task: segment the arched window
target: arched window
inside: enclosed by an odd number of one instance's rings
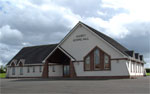
[[[93,71],[96,70],[94,71],[101,70],[110,70],[111,65],[110,64],[110,56],[102,50],[100,48],[96,47],[88,53],[84,58],[84,70],[87,71]]]
[[[100,70],[100,52],[98,48],[97,47],[94,51],[94,70]]]

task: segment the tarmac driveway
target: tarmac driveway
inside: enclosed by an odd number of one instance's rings
[[[150,77],[140,77],[136,79],[127,79],[103,80],[59,80],[41,79],[1,79],[0,82],[0,86],[1,94],[149,94],[150,92]]]

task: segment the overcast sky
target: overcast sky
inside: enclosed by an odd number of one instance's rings
[[[0,64],[6,64],[22,47],[26,46],[46,44],[57,43],[72,29],[74,25],[81,21],[106,34],[118,41],[123,45],[130,50],[134,50],[134,51],[144,55],[144,60],[147,62],[146,67],[150,67],[150,10],[149,12],[150,6],[150,0],[0,0]]]

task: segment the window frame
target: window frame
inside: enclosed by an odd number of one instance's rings
[[[84,70],[89,71],[91,70],[91,63],[90,65],[91,61],[91,55],[87,55],[84,59]],[[90,69],[87,70],[85,64],[86,66],[86,58],[88,58],[89,56],[89,61]]]
[[[52,65],[52,72],[53,72],[57,71],[55,69],[55,65]]]
[[[30,66],[27,66],[27,73],[30,73]]]
[[[110,63],[110,56],[108,54],[104,53],[104,70],[109,70],[111,68]],[[105,68],[105,64],[106,66],[105,61],[105,55],[108,56],[108,62],[109,68]]]
[[[15,75],[16,70],[14,66],[12,68],[12,75]]]
[[[33,66],[33,72],[35,72],[35,66]]]
[[[101,70],[101,64],[102,63],[101,60],[101,52],[97,47],[96,50],[95,48],[93,52],[94,56],[93,61],[94,66],[94,70],[97,71],[97,70]],[[96,68],[95,53],[98,49],[98,56],[99,54],[98,60],[99,58],[99,62],[100,63],[96,64],[100,66],[99,68]]]
[[[110,71],[111,69],[111,56],[105,52],[97,46],[95,47],[90,51],[88,51],[90,52],[83,57],[84,61],[83,59],[84,62],[84,66],[83,64],[84,70],[85,71]],[[94,52],[97,48],[98,49],[100,54],[99,53],[100,57],[99,56],[100,59],[100,69],[98,70],[94,70]],[[104,66],[104,54],[108,55],[109,59],[109,69],[105,69]],[[87,56],[90,56],[90,70],[86,70],[85,67],[85,60]]]
[[[23,67],[20,67],[20,75],[23,75]]]
[[[42,66],[40,64],[39,68],[39,72],[42,72]]]

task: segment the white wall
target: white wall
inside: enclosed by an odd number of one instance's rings
[[[30,72],[28,74],[27,69],[29,68],[24,66],[23,69],[23,75],[20,75],[20,67],[15,67],[15,75],[12,75],[12,67],[6,68],[8,69],[7,72],[7,77],[42,77],[42,72],[40,72],[39,70],[39,66],[34,66],[35,68],[35,72],[33,72],[33,66],[28,67],[30,68]],[[42,71],[43,71],[43,65],[42,67]]]
[[[29,68],[24,66],[23,69],[23,75],[20,75],[20,67],[15,67],[15,75],[12,75],[12,67],[8,67],[7,70],[7,77],[42,77],[43,67],[42,65],[42,70],[40,73],[40,66],[34,66],[35,68],[35,72],[33,72],[33,66],[28,67],[30,68],[30,72],[28,73],[27,71],[28,69]],[[55,67],[55,72],[52,71],[52,66],[49,66],[49,72],[48,73],[49,77],[53,77],[54,75],[54,77],[63,76],[63,66],[61,65],[54,65]]]
[[[51,77],[58,77],[63,76],[63,65],[54,65],[55,69],[55,72],[53,72],[52,67],[54,66],[49,66],[49,74],[48,72],[50,78]]]
[[[75,60],[83,60],[83,57],[92,49],[96,46],[97,46],[103,50],[110,55],[111,55],[111,58],[121,58],[125,55],[120,54],[120,53],[105,42],[101,39],[98,38],[100,37],[97,37],[92,33],[88,31],[88,30],[83,27],[79,27],[67,38],[68,39],[64,41],[61,45],[62,48],[64,49],[75,58],[77,59]],[[86,34],[85,38],[87,38],[90,40],[86,40],[73,42],[73,39],[76,39],[76,35],[80,35],[82,34]]]
[[[129,61],[127,63],[128,66],[127,67],[129,72],[131,76],[143,76],[144,74],[144,65],[143,67],[141,63],[140,63]]]
[[[84,65],[83,67],[84,63],[82,62],[74,62],[75,69],[77,76],[128,76],[129,74],[126,66],[126,62],[127,61],[123,60],[118,61],[118,64],[117,61],[113,60],[111,63],[111,70],[109,70],[103,71],[105,70],[99,71],[84,71]]]

